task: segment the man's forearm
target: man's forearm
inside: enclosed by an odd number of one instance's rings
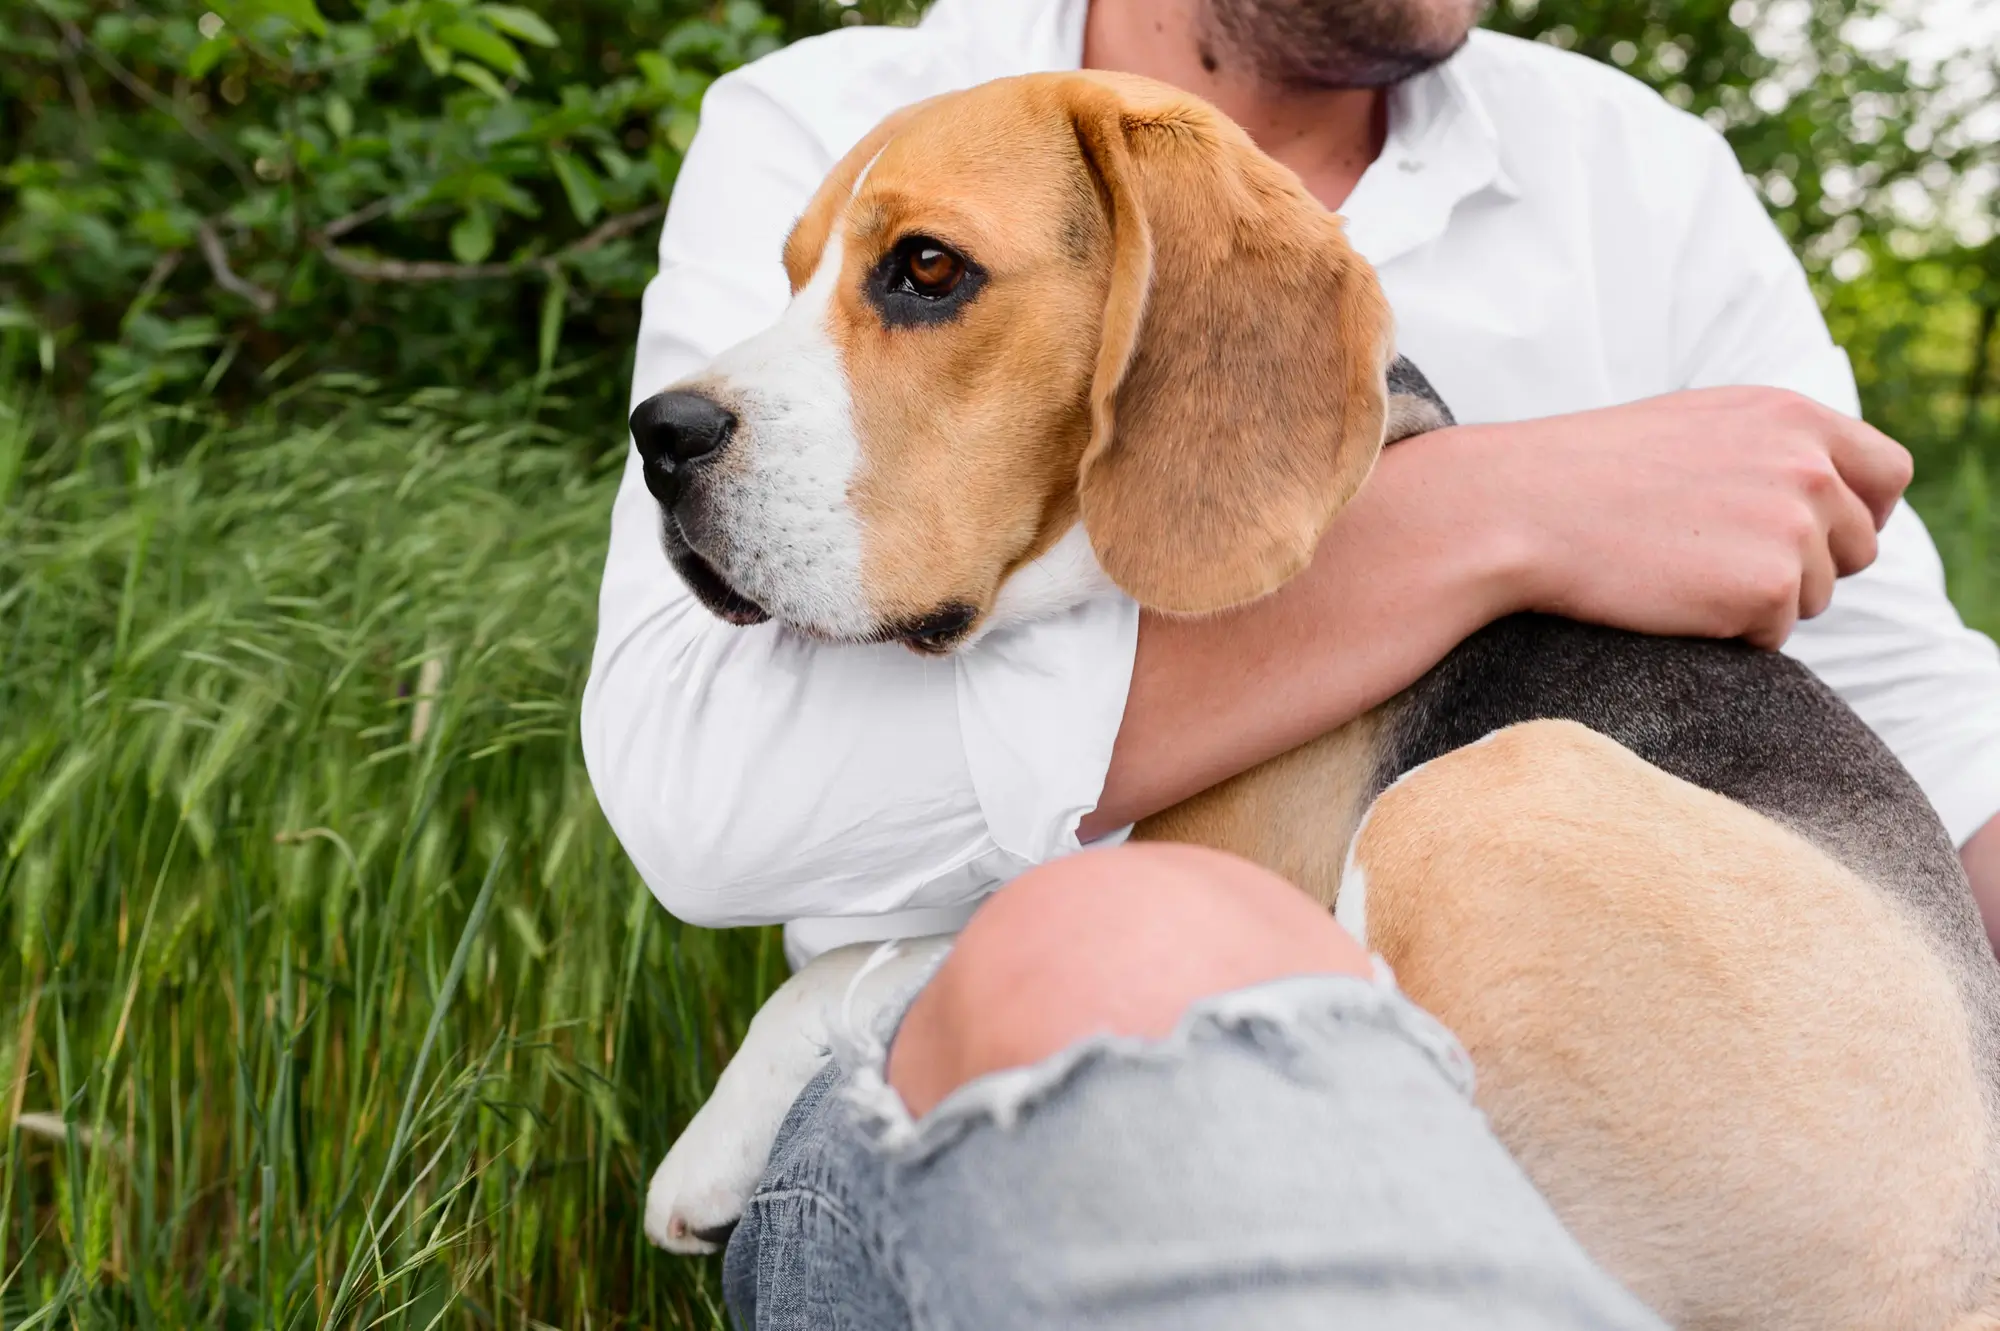
[[[2000,952],[2000,817],[1995,817],[1978,830],[1961,848],[1960,856],[1985,923],[1988,935],[1996,950]]]
[[[1787,392],[1712,388],[1539,421],[1446,429],[1398,443],[1323,538],[1312,566],[1278,592],[1250,606],[1195,621],[1143,615],[1127,705],[1099,805],[1078,829],[1087,840],[1149,815],[1341,725],[1409,685],[1483,624],[1517,609],[1539,609],[1644,633],[1745,639],[1771,648],[1782,644],[1798,617],[1823,610],[1836,579],[1873,561],[1877,531],[1910,478],[1909,454],[1877,431]]]
[[[1345,723],[1408,686],[1473,632],[1507,610],[1520,581],[1518,556],[1501,522],[1450,479],[1449,440],[1427,436],[1398,445],[1383,456],[1370,480],[1325,536],[1312,566],[1279,591],[1249,606],[1199,619],[1142,615],[1132,684],[1101,802],[1079,829],[1086,840],[1147,816]]]

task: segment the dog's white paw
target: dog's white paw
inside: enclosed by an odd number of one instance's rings
[[[714,1090],[659,1166],[648,1188],[644,1225],[648,1238],[658,1246],[678,1253],[703,1254],[717,1251],[740,1216],[762,1174],[789,1107],[828,1058],[827,1018],[875,947],[858,945],[823,953],[778,989],[752,1019],[741,1047],[723,1071]]]
[[[817,1069],[817,1059],[799,1075],[796,1067],[788,1077],[767,1063],[755,1071],[740,1067],[741,1054],[726,1071],[716,1093],[691,1122],[656,1171],[648,1188],[644,1221],[645,1233],[655,1245],[673,1252],[694,1255],[716,1252],[740,1217],[765,1168],[778,1131],[794,1098]]]
[[[905,943],[895,957],[850,987],[877,949],[873,944],[854,945],[822,954],[779,988],[753,1019],[740,1049],[722,1073],[711,1096],[672,1147],[648,1186],[644,1230],[654,1245],[680,1254],[714,1253],[726,1240],[767,1167],[773,1145],[792,1104],[828,1059],[828,1016],[844,1004],[855,1022],[871,1025],[880,1005],[918,974],[951,940],[938,936]]]

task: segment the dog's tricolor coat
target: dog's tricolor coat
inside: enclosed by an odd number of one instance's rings
[[[1514,616],[1478,633],[1405,693],[1348,726],[1144,822],[1135,835],[1210,844],[1270,866],[1331,906],[1469,1048],[1495,1128],[1590,1252],[1676,1326],[1811,1330],[1992,1327],[2000,1272],[1995,1120],[2000,1079],[2000,979],[1951,844],[1910,778],[1860,721],[1799,665],[1737,644],[1654,639],[1537,616]],[[838,165],[797,225],[784,254],[795,300],[780,324],[636,411],[633,424],[670,559],[710,609],[739,624],[771,618],[827,639],[964,651],[983,633],[1117,588],[1159,612],[1204,614],[1264,596],[1302,568],[1387,441],[1450,421],[1421,375],[1392,356],[1392,321],[1372,273],[1300,183],[1209,106],[1145,79],[1070,73],[1009,79],[923,103],[890,118]],[[816,1010],[854,971],[851,951],[814,963],[782,990],[653,1184],[648,1230],[665,1245],[697,1250],[738,1215],[789,1100],[817,1064]]]

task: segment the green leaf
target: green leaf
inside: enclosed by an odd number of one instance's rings
[[[235,47],[235,38],[226,31],[214,37],[204,40],[191,51],[186,67],[187,75],[192,79],[200,80],[206,77],[220,60]]]
[[[313,0],[256,0],[253,9],[288,20],[296,26],[317,36],[326,36],[329,27]]]
[[[665,131],[668,143],[677,151],[685,153],[690,145],[697,127],[698,119],[694,113],[684,109],[676,109],[666,119]]]
[[[602,207],[594,176],[589,167],[566,151],[555,150],[550,153],[551,163],[568,199],[573,212],[579,222],[588,225],[601,213]]]
[[[545,377],[552,368],[559,345],[569,284],[567,272],[556,266],[551,274],[541,309],[538,343],[539,373]]]
[[[511,94],[486,67],[460,60],[452,64],[451,73],[498,101],[510,101]]]
[[[485,27],[462,20],[442,25],[434,30],[433,35],[438,43],[500,71],[516,77],[524,77],[528,71],[518,51],[505,38]]]
[[[446,75],[451,71],[452,59],[450,53],[436,42],[428,31],[420,30],[416,35],[416,41],[421,56],[434,73],[440,76]]]
[[[640,51],[635,55],[634,60],[642,75],[649,84],[659,88],[669,87],[676,72],[675,65],[664,56],[654,51]]]
[[[490,210],[483,205],[473,205],[450,231],[450,245],[455,258],[463,264],[479,264],[491,254],[494,243],[494,227]]]
[[[595,154],[606,175],[615,182],[622,182],[636,166],[628,155],[614,147],[598,147]]]
[[[353,109],[345,98],[336,93],[328,98],[325,110],[325,117],[329,127],[337,139],[345,141],[352,132],[354,123]]]
[[[540,216],[540,210],[532,196],[495,171],[479,169],[459,174],[439,181],[421,197],[425,200],[446,201],[469,207],[476,203],[494,205],[524,217]]]
[[[540,16],[528,9],[516,5],[482,4],[475,12],[495,27],[524,41],[543,47],[554,47],[558,45],[558,35]]]

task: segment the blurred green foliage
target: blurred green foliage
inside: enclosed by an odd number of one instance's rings
[[[1868,0],[1500,0],[1489,26],[1573,49],[1625,70],[1723,131],[1772,215],[1812,276],[1836,339],[1850,351],[1869,418],[1918,453],[1920,482],[1934,502],[1952,502],[1938,488],[1965,484],[1965,469],[2000,456],[2000,404],[1992,400],[1995,317],[2000,314],[2000,239],[1995,238],[1993,197],[1966,197],[1961,187],[2000,163],[1990,124],[1997,52],[1969,49],[1945,61],[1913,62],[1905,11]]]
[[[246,395],[273,364],[358,370],[394,383],[517,381],[550,366],[568,336],[584,348],[629,342],[665,198],[711,78],[780,44],[780,23],[751,0],[711,6],[680,0],[526,6],[455,0],[256,0],[130,4],[118,0],[34,0],[0,19],[0,88],[6,88],[0,147],[0,318],[34,340],[36,357],[66,388],[85,381],[102,398],[222,389]]]
[[[0,18],[0,340],[69,396],[254,400],[277,372],[343,369],[392,387],[519,385],[565,366],[608,413],[620,399],[657,223],[709,81],[786,40],[850,21],[914,21],[922,0],[584,0],[564,5],[408,0],[21,0]],[[1969,404],[1995,380],[1975,350],[2000,306],[2000,244],[1954,234],[1931,206],[1996,152],[1962,125],[1979,101],[1950,95],[1993,67],[1991,54],[1914,68],[1884,0],[1498,0],[1490,26],[1568,47],[1627,70],[1725,131],[1784,232],[1799,249],[1856,361],[1872,415],[1916,446],[1931,471],[1954,464],[1968,422],[1991,438],[1991,417]]]

